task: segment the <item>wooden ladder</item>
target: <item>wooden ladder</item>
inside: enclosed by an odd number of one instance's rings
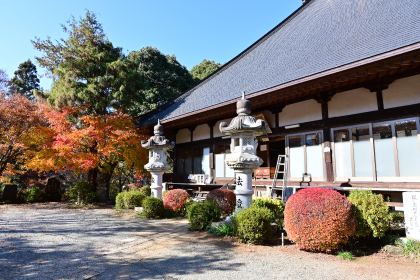
[[[278,155],[278,158],[275,171],[272,185],[270,188],[270,197],[273,198],[274,192],[274,190],[282,190],[282,196],[281,198],[282,202],[285,202],[285,193],[287,186],[287,177],[288,155]],[[283,185],[279,187],[277,185],[276,187],[276,182],[279,174],[283,174]],[[280,170],[281,166],[285,166],[284,167],[283,171]]]

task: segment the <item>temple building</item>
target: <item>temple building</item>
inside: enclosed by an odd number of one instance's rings
[[[166,137],[176,142],[174,150],[174,175],[203,174],[220,184],[227,183],[235,175],[225,162],[225,158],[231,153],[230,139],[225,139],[219,128],[221,122],[229,123],[236,115],[236,104],[241,98],[241,92],[245,90],[245,98],[252,103],[252,117],[266,121],[269,133],[259,136],[257,154],[264,162],[257,174],[256,186],[258,195],[265,195],[266,187],[271,184],[278,154],[288,155],[288,185],[298,187],[332,187],[344,192],[353,186],[368,188],[385,195],[396,209],[402,207],[402,191],[420,191],[420,139],[418,134],[420,110],[420,0],[385,1],[381,0],[306,0],[300,8],[256,42],[203,81],[168,103],[142,116],[137,125],[152,128],[160,120],[166,131]]]

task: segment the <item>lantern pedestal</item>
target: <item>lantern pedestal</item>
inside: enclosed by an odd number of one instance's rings
[[[252,174],[253,170],[249,169],[246,169],[242,170],[235,170],[236,184],[236,188],[234,192],[236,196],[236,205],[239,211],[242,208],[249,208],[252,204],[252,196],[254,192],[252,189]]]
[[[151,185],[152,197],[156,197],[162,199],[162,179],[164,172],[162,171],[158,172],[154,171],[151,171],[152,178],[151,183]]]

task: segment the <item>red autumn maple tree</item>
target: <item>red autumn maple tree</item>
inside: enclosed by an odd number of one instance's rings
[[[147,151],[141,147],[140,143],[147,138],[141,130],[136,128],[131,116],[118,112],[113,112],[106,115],[80,115],[83,107],[67,107],[60,110],[51,109],[45,115],[49,125],[48,129],[43,130],[45,140],[40,150],[26,166],[28,169],[42,171],[55,171],[72,170],[76,173],[84,172],[88,173],[88,182],[96,187],[100,198],[107,198],[109,194],[109,186],[110,180],[118,164],[124,162],[129,166],[134,166],[137,173],[140,174],[144,172],[143,167],[147,160]]]
[[[4,93],[0,92],[0,176],[2,181],[8,180],[6,176],[9,175],[9,177],[21,171],[16,167],[25,163],[31,155],[34,149],[34,145],[39,139],[36,133],[40,132],[42,127],[46,127],[47,124],[43,116],[43,111],[40,105],[19,94],[8,96]]]

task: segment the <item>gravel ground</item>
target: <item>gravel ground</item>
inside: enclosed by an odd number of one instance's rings
[[[249,246],[237,243],[229,239],[220,239],[207,234],[186,231],[187,220],[149,220],[117,217],[112,215],[115,211],[108,209],[82,210],[65,209],[61,203],[56,204],[10,205],[0,206],[0,279],[155,279],[386,279],[420,279],[420,269],[418,264],[385,260],[377,262],[362,258],[355,262],[342,261],[331,255],[309,253],[297,251],[293,245],[285,246]]]

